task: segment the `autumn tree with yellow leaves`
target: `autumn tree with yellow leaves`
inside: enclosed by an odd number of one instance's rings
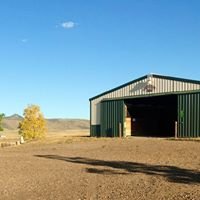
[[[24,137],[24,139],[28,140],[35,139],[40,139],[45,137],[46,135],[47,128],[46,127],[46,120],[45,120],[43,115],[40,110],[40,107],[36,105],[29,105],[24,111],[24,118],[19,124],[19,134]]]

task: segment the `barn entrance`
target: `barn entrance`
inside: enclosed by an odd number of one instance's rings
[[[139,136],[162,137],[175,137],[175,121],[177,121],[177,95],[162,95],[164,96],[149,97],[129,99],[125,100],[126,111],[125,113],[126,131],[126,135]]]

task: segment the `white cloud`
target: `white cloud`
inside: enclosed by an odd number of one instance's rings
[[[21,40],[21,42],[26,43],[29,41],[27,40],[29,39],[25,38]]]
[[[75,27],[76,25],[77,24],[71,21],[68,21],[66,22],[61,23],[61,26],[65,29],[71,29]]]

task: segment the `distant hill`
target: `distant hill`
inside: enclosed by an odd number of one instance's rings
[[[12,115],[4,118],[7,119],[17,119],[22,120],[24,118],[22,116],[17,114],[14,114]]]
[[[89,129],[89,120],[81,119],[47,119],[46,118],[47,122],[48,131],[59,131],[72,130]],[[2,125],[4,129],[11,130],[16,130],[18,127],[19,123],[23,118],[23,117],[17,114],[15,114],[4,118],[2,122]]]
[[[47,119],[47,126],[49,131],[56,131],[71,130],[88,129],[89,129],[89,120],[79,119]]]
[[[16,130],[18,127],[19,123],[23,118],[23,117],[17,114],[15,114],[4,118],[2,122],[2,125],[4,129],[12,130]]]

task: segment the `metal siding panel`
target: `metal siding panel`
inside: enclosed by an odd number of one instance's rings
[[[193,102],[193,106],[194,104],[193,108],[194,122],[193,121],[194,125],[194,131],[193,129],[194,133],[194,137],[197,137],[197,110],[195,108],[197,105],[197,97],[196,99],[194,94],[193,97],[194,95]]]
[[[157,79],[154,79],[156,87],[155,91],[157,92],[160,91],[160,81],[157,77]]]
[[[101,103],[102,110],[101,115],[101,136],[107,136],[118,137],[119,135],[119,124],[120,122],[123,126],[124,120],[124,114],[123,116],[124,105],[124,101],[122,100],[119,100],[115,101],[105,101]],[[122,135],[123,133],[123,127],[122,128]]]
[[[117,90],[117,97],[120,97],[121,95],[120,90],[121,89]]]
[[[189,90],[189,86],[190,85],[186,84],[186,90]]]
[[[179,100],[180,98],[179,104],[180,110],[179,115],[180,123],[179,125],[181,126],[180,130],[179,137],[184,137],[186,125],[185,123],[186,111],[184,106],[185,104],[184,100],[183,95],[179,95]],[[182,112],[184,113],[182,118],[181,113]]]
[[[122,97],[124,97],[124,88],[120,89],[122,90]]]
[[[118,89],[116,92],[113,92],[113,97],[120,97],[120,93]]]
[[[170,91],[173,91],[173,81],[170,80]]]
[[[100,125],[91,125],[91,129],[90,136],[93,137],[99,137],[100,135]]]
[[[200,106],[199,108],[200,102],[200,93],[195,93],[197,94],[182,94],[178,96],[178,104],[179,111],[178,115],[179,123],[179,136],[182,137],[200,137],[200,126],[199,122],[200,116]],[[184,119],[182,120],[180,114],[181,110],[185,111],[184,112]],[[184,123],[181,123],[181,119],[183,122]]]
[[[162,91],[165,92],[166,88],[166,83],[165,85],[166,81],[166,80],[163,79],[163,86]]]
[[[129,87],[130,86],[126,86],[124,90],[125,90],[124,95],[124,96],[128,96],[129,94],[128,93],[129,89],[128,91]]]
[[[120,89],[118,94],[120,98],[121,96],[122,98],[122,90]]]
[[[109,120],[110,116],[108,114],[106,115],[105,116],[105,126],[106,124],[105,128],[108,127],[109,127]],[[106,104],[104,111],[104,112],[110,109],[110,105],[108,104]],[[104,134],[106,137],[106,132]]]
[[[187,131],[185,135],[186,138],[189,133],[191,129],[189,128],[191,128],[191,124],[190,111],[191,108],[190,97],[188,94],[186,97],[187,101],[187,105],[186,103],[185,106],[187,110],[187,119],[186,123],[188,124],[187,129]]]
[[[196,118],[195,123],[196,121],[196,127],[195,125],[196,129],[196,132],[195,137],[200,137],[200,126],[199,128],[200,121],[199,123],[200,111],[199,105],[200,103],[200,93],[196,95],[195,101],[196,101],[194,105],[195,105],[195,108],[194,109],[196,113],[195,114]]]
[[[188,126],[186,126],[186,130],[184,136],[184,137],[188,137],[187,136],[190,130],[190,115],[189,117],[190,109],[190,99],[188,95],[186,95],[185,99],[186,97],[186,100],[184,104],[186,112],[185,124]]]
[[[176,80],[174,83],[174,91],[177,91],[178,90],[178,86]]]
[[[198,94],[197,97],[197,105],[196,103],[197,107],[197,134],[196,132],[197,137],[200,137],[200,120],[199,122],[200,118],[200,106],[199,108],[200,102],[200,94]]]
[[[177,87],[178,85],[177,90],[178,91],[180,91],[182,87],[182,82],[177,82]]]
[[[100,103],[97,103],[96,106],[96,123],[94,124],[100,124],[100,109],[101,111]]]
[[[177,91],[183,90],[183,82],[177,82],[178,86]]]
[[[125,96],[125,88],[123,88],[123,96]]]
[[[158,91],[159,93],[162,92],[163,88],[163,83],[161,78],[159,83],[160,85],[160,90]]]
[[[160,93],[162,90],[162,81],[163,80],[159,79],[159,90],[156,92]]]
[[[114,101],[116,102],[113,102],[112,106],[113,105],[112,111],[113,113],[113,125],[114,123],[113,132],[113,136],[116,137],[117,137],[118,126],[117,125],[118,120],[118,116],[120,113],[118,109],[119,109],[118,106],[118,102]]]
[[[168,90],[168,80],[165,80],[164,83],[164,91],[162,92],[166,93]]]
[[[141,95],[142,93],[141,89],[139,87],[135,92],[136,95]],[[135,89],[136,87],[137,89],[138,85],[141,85],[141,81],[139,81],[140,82],[133,84],[135,85]]]
[[[163,91],[163,79],[161,79],[160,85],[161,87],[159,92]]]
[[[182,137],[185,137],[185,135],[188,130],[186,129],[188,129],[188,125],[187,114],[188,113],[187,110],[186,103],[187,105],[187,100],[186,96],[184,97],[183,95],[183,109],[184,113],[183,126],[184,129]]]
[[[196,106],[197,104],[197,110],[196,108],[197,112],[197,137],[200,137],[200,93],[198,93],[197,96],[197,102]]]
[[[121,92],[121,88],[119,91],[118,89],[118,97],[121,97],[122,96]]]
[[[97,101],[92,101],[91,104],[91,123],[92,125],[96,124],[96,103],[95,102]]]
[[[177,89],[176,85],[176,81],[174,81],[173,91],[177,91],[177,90],[176,87]]]
[[[168,80],[167,83],[167,91],[165,92],[170,92],[171,86],[171,81]]]
[[[137,91],[138,95],[141,95],[146,92],[141,88],[138,90]],[[142,80],[138,83],[141,85],[145,84],[143,85],[145,85],[146,78],[145,80]],[[135,85],[137,86],[137,82]]]
[[[191,103],[190,108],[191,108],[190,113],[190,128],[191,136],[194,137],[194,114],[193,110],[194,106],[195,106],[193,100],[194,102],[193,93],[190,98],[190,105]]]
[[[135,88],[137,88],[137,84],[140,84],[138,83],[134,83],[133,86],[133,94],[135,95],[139,95],[140,93],[140,91]]]
[[[131,96],[130,92],[131,90],[131,85],[129,85],[129,87],[127,89],[127,95],[125,96]]]
[[[183,132],[183,120],[181,116],[180,115],[181,111],[183,110],[182,105],[183,105],[182,100],[182,96],[180,95],[178,96],[179,102],[177,103],[179,103],[178,107],[179,107],[178,117],[179,121],[179,124],[178,122],[180,129],[179,127],[179,132],[178,136],[181,137],[181,133]]]
[[[105,105],[106,104],[101,104],[101,137],[105,136],[103,134],[105,131],[105,117],[103,115],[104,111],[105,107],[104,109]]]
[[[184,114],[183,113],[184,117],[182,119],[182,125],[183,133],[182,131],[180,136],[183,137],[184,137],[184,135],[186,131],[187,125],[185,122],[186,116],[186,110],[184,104],[185,106],[185,99],[183,97],[185,96],[181,95],[182,99],[182,103],[181,101],[182,105],[182,110]]]
[[[170,80],[170,91],[173,91],[173,81]]]
[[[111,113],[112,111],[112,116],[113,120],[112,121],[112,125],[113,129],[112,136],[115,137],[117,136],[117,124],[118,120],[117,119],[117,115],[120,114],[118,108],[118,104],[116,103],[119,103],[115,101],[113,102],[109,102],[112,103],[112,108]]]
[[[197,131],[196,126],[197,122],[197,118],[196,109],[197,108],[196,101],[197,99],[193,93],[193,121],[194,119],[193,124],[193,137],[198,137],[196,135]]]

